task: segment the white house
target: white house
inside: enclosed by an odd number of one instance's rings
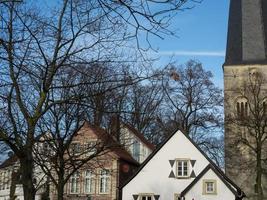
[[[168,137],[144,162],[139,169],[121,188],[121,199],[124,200],[204,200],[241,200],[245,195],[239,187],[224,174],[203,152],[188,136],[179,131],[177,131]]]

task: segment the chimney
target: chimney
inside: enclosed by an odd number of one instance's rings
[[[114,135],[114,139],[115,137],[117,141],[120,142],[120,116],[119,114],[115,114],[113,115],[112,116],[110,122],[110,131],[112,135],[113,137]]]

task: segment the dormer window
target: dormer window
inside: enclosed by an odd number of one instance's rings
[[[140,143],[136,140],[134,140],[133,143],[133,156],[135,159],[135,160],[139,161],[140,153]]]

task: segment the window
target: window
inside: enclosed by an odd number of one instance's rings
[[[77,154],[81,152],[81,147],[80,143],[73,143],[72,146],[72,150],[74,154]]]
[[[70,193],[79,193],[80,187],[80,183],[79,181],[80,177],[79,172],[76,172],[71,176],[70,181]]]
[[[88,170],[86,171],[85,172],[84,190],[86,194],[94,192],[93,191],[93,180],[94,182],[93,178],[93,174],[92,171]]]
[[[4,179],[4,184],[3,189],[5,189],[3,190],[8,189],[7,182],[7,178],[8,180],[7,175],[7,171],[5,171],[4,173],[4,177],[3,181]]]
[[[2,190],[3,180],[2,176],[3,178],[3,173],[1,171],[0,176],[0,190]]]
[[[140,143],[136,140],[134,140],[133,143],[133,156],[135,159],[135,160],[139,161],[140,151]]]
[[[87,149],[88,155],[92,155],[97,153],[97,142],[95,141],[89,141],[87,144]]]
[[[216,194],[217,190],[216,180],[203,180],[203,194]]]
[[[247,99],[243,98],[239,98],[237,101],[236,105],[237,115],[240,119],[243,119],[248,116],[248,104]]]
[[[140,196],[139,200],[153,200],[153,195],[148,195],[146,194],[142,195],[142,194],[138,196]]]
[[[102,193],[109,193],[109,184],[110,174],[109,170],[101,170],[100,173],[100,179],[99,184],[100,182],[99,192]]]
[[[10,182],[11,176],[11,171],[9,170],[7,171],[6,184],[6,189],[9,189],[10,188],[11,180]]]
[[[189,177],[189,160],[178,160],[176,161],[177,173],[177,178],[185,178]]]
[[[174,196],[174,200],[180,200],[180,194],[175,193]]]
[[[263,115],[266,115],[267,109],[267,99],[263,99],[265,100],[262,102],[262,111]]]

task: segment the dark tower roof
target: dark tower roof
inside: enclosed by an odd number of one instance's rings
[[[225,65],[244,64],[248,63],[255,64],[267,63],[267,0],[230,0],[230,7],[228,29],[228,36],[226,52],[226,56]]]

